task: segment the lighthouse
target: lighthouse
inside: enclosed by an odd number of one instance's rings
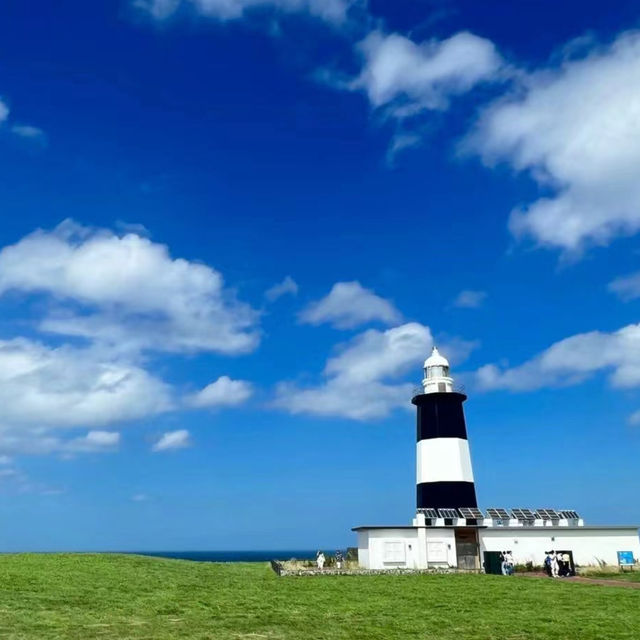
[[[423,392],[413,397],[411,402],[417,407],[417,444],[416,457],[417,508],[453,509],[468,507],[477,507],[477,503],[463,404],[467,398],[465,394],[455,391],[448,361],[435,346],[424,364]]]
[[[353,527],[358,536],[358,562],[364,569],[387,570],[443,570],[483,571],[487,573],[501,573],[501,554],[507,549],[517,564],[541,564],[550,549],[569,556],[569,567],[605,562],[612,565],[632,564],[640,560],[640,542],[637,524],[586,526],[577,511],[569,509],[515,507],[510,509],[490,507],[483,511],[478,508],[463,406],[468,396],[456,390],[447,359],[434,348],[424,364],[423,388],[410,400],[417,410],[417,510],[410,526],[376,524]],[[527,469],[523,466],[520,471],[523,482],[527,481]]]

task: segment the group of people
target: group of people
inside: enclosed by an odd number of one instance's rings
[[[322,551],[317,551],[316,556],[316,562],[318,570],[323,570],[326,562],[326,557]],[[343,553],[340,551],[336,551],[335,556],[335,565],[337,569],[341,569],[344,559]]]
[[[549,577],[557,578],[558,577],[567,577],[572,575],[571,558],[567,552],[557,552],[553,550],[546,552],[544,563],[544,567],[545,571]]]
[[[501,565],[501,570],[503,575],[513,575],[515,569],[515,565],[513,557],[511,551],[502,551],[500,555]]]

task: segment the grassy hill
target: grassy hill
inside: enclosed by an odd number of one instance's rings
[[[559,581],[477,575],[334,576],[277,578],[265,564],[212,564],[118,555],[28,554],[0,556],[0,639],[94,639],[244,639],[418,639],[422,640],[553,639],[571,640],[638,639],[640,635],[640,590],[566,583]]]

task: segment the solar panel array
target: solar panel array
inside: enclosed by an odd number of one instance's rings
[[[512,516],[517,519],[521,521],[527,521],[525,522],[533,521],[536,519],[540,519],[540,517],[530,509],[526,508],[512,508]]]
[[[459,511],[462,517],[468,519],[483,519],[484,517],[480,509],[473,507],[460,507]]]
[[[488,518],[507,521],[512,518],[531,524],[536,520],[545,520],[555,522],[561,519],[576,520],[580,518],[579,514],[574,510],[535,509],[535,511],[527,508],[515,508],[511,509],[511,516],[506,509],[500,508],[487,508],[486,513]],[[438,509],[432,508],[422,508],[417,510],[424,514],[426,518],[431,519],[443,518],[450,519],[456,519],[460,517],[467,519],[481,520],[485,517],[480,509],[475,507],[460,507],[459,509],[449,508]]]
[[[450,509],[445,508],[443,509],[438,509],[439,517],[449,519],[457,519],[459,516],[457,510],[452,508]]]
[[[548,520],[555,521],[560,519],[559,514],[553,509],[537,509],[536,512],[543,520]]]

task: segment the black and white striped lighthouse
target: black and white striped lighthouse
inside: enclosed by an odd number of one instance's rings
[[[448,508],[477,507],[477,502],[464,414],[462,405],[468,396],[453,390],[453,381],[450,376],[449,363],[434,346],[431,356],[424,363],[423,393],[414,396],[412,402],[417,408],[417,508]]]

